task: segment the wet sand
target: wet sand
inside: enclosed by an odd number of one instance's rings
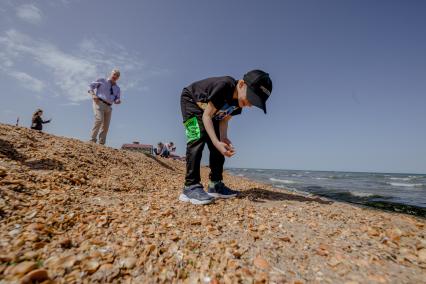
[[[364,208],[314,197],[303,196],[238,177],[225,175],[225,184],[241,192],[240,197],[230,200],[218,200],[209,206],[196,206],[178,201],[184,177],[185,166],[183,162],[151,157],[140,153],[127,152],[73,139],[58,137],[22,128],[0,124],[0,283],[30,283],[36,281],[47,283],[157,283],[265,283],[426,283],[426,220],[418,217]],[[203,168],[202,175],[206,186],[208,169]]]

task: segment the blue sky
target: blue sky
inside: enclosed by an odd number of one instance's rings
[[[113,147],[136,140],[152,144],[161,141],[174,140],[181,155],[185,150],[184,132],[181,122],[179,99],[182,88],[194,81],[211,76],[230,75],[239,79],[250,69],[260,68],[270,73],[274,84],[266,115],[259,109],[248,109],[230,122],[229,135],[238,153],[226,162],[227,167],[237,167],[426,173],[426,32],[426,1],[277,1],[202,1],[198,0],[166,1],[90,1],[66,0],[24,1],[0,0],[0,83],[2,87],[0,110],[0,122],[13,124],[19,115],[22,125],[29,125],[32,112],[38,107],[45,109],[45,118],[53,118],[52,123],[44,126],[47,133],[88,140],[93,121],[92,107],[86,91],[89,81],[106,75],[114,66],[123,71],[119,83],[123,92],[123,103],[114,108],[107,144]]]

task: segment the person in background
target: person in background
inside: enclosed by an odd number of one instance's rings
[[[175,147],[174,142],[170,142],[166,145],[169,151],[169,158],[176,159],[181,159],[181,157],[176,154],[176,145]]]
[[[175,147],[174,142],[170,141],[172,142],[170,142],[166,145],[170,153],[170,154],[174,154],[176,150],[176,145]]]
[[[154,153],[158,156],[165,157],[163,158],[168,158],[170,153],[166,145],[165,145],[161,142],[159,142],[154,150]]]
[[[110,123],[112,111],[112,104],[121,104],[121,93],[120,88],[117,84],[117,82],[120,77],[120,71],[117,69],[113,69],[108,79],[101,78],[93,82],[89,86],[89,92],[92,96],[93,104],[93,109],[95,116],[95,120],[94,125],[92,129],[91,141],[95,143],[97,142],[98,135],[99,132],[99,140],[99,144],[105,144],[108,131]],[[100,134],[99,130],[101,130]]]
[[[45,121],[42,119],[43,111],[44,110],[38,109],[33,113],[32,120],[31,129],[42,131],[43,125],[43,124],[52,122],[51,121],[51,119]]]

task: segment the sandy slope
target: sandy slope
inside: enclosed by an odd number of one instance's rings
[[[300,196],[241,178],[226,176],[226,184],[242,191],[240,199],[220,200],[210,206],[195,206],[177,201],[184,175],[184,163],[154,158],[142,154],[125,152],[72,139],[62,138],[25,129],[0,124],[0,283],[41,281],[62,283],[115,282],[133,283],[176,282],[229,283],[238,282],[303,283],[307,282],[354,283],[422,283],[426,278],[426,221],[415,217],[360,208],[346,204]],[[203,170],[203,178],[206,183],[207,170]]]

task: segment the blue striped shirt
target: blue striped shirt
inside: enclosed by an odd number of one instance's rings
[[[115,102],[120,99],[121,94],[120,87],[116,84],[112,84],[112,82],[103,78],[100,78],[93,82],[89,85],[90,91],[94,91],[96,88],[96,96],[101,99],[111,104]],[[111,92],[111,87],[112,89],[112,95]]]

